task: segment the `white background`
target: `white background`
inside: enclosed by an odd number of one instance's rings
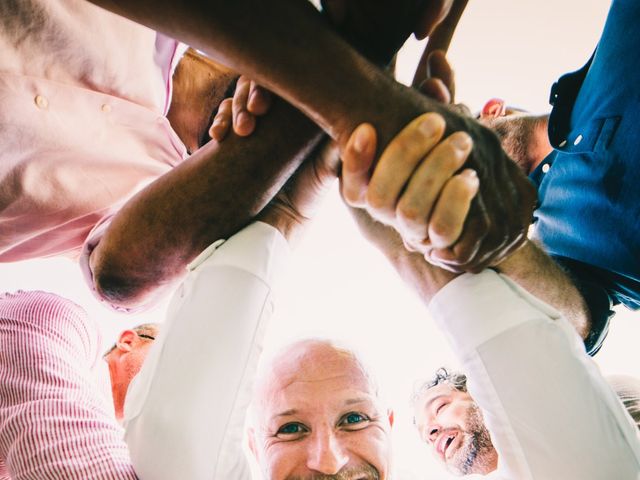
[[[409,470],[417,474],[417,478],[450,479],[431,459],[426,447],[420,444],[412,427],[408,398],[416,379],[427,378],[441,365],[456,365],[441,335],[435,330],[426,309],[399,280],[381,256],[361,239],[338,198],[337,190],[330,194],[316,220],[295,253],[290,271],[284,280],[278,313],[270,331],[268,344],[272,347],[297,337],[311,335],[335,336],[357,346],[374,366],[396,412],[396,464],[401,471]],[[548,111],[547,101],[550,85],[561,74],[578,68],[586,62],[597,42],[609,5],[607,0],[471,0],[450,51],[450,59],[457,72],[458,98],[477,112],[488,98],[499,96],[512,104],[538,112]],[[165,304],[143,316],[129,317],[112,313],[98,304],[89,295],[76,265],[65,258],[5,265],[0,268],[0,290],[43,289],[58,293],[83,305],[102,324],[106,345],[113,341],[117,332],[133,324],[162,320]],[[620,309],[612,325],[609,337],[596,359],[605,373],[626,373],[640,377],[634,346],[640,335],[639,315]],[[409,80],[423,45],[409,40],[399,61],[399,74],[402,79]]]

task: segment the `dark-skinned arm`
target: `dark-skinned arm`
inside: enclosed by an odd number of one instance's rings
[[[183,41],[205,52],[220,62],[250,77],[290,102],[317,123],[343,147],[354,128],[365,121],[373,124],[379,132],[380,148],[384,147],[404,125],[421,113],[428,111],[439,112],[446,120],[446,134],[461,130],[468,132],[474,141],[475,148],[465,165],[478,173],[481,187],[460,240],[453,247],[456,260],[450,264],[450,268],[476,271],[503,258],[525,240],[535,201],[535,189],[502,150],[495,135],[472,119],[464,117],[406,87],[399,85],[354,50],[337,34],[329,30],[324,20],[306,0],[275,0],[268,2],[250,0],[197,2],[193,0],[183,2],[140,0],[92,0],[97,4]],[[413,0],[397,2],[383,1],[372,2],[376,12],[398,10],[406,14],[406,5],[417,5]],[[451,2],[443,0],[420,2],[420,8],[439,10]],[[423,16],[419,11],[404,30],[408,33],[416,29],[415,23]],[[346,5],[362,3],[354,0]]]
[[[129,201],[114,218],[89,259],[95,289],[100,297],[119,307],[134,308],[149,301],[151,296],[162,292],[162,287],[171,285],[184,273],[184,267],[215,239],[227,237],[246,225],[266,205],[322,137],[322,131],[299,112],[277,98],[272,111],[252,137],[245,140],[233,135],[221,144],[212,143],[203,147],[181,165],[157,180]],[[193,152],[207,128],[212,107],[219,99],[219,94],[234,77],[233,72],[191,51],[182,61],[175,75],[175,88],[169,119]],[[380,50],[369,48],[371,55],[379,59],[393,54],[389,47]],[[392,45],[400,44],[398,36],[406,33],[395,31],[386,35]]]
[[[136,195],[118,212],[90,257],[90,264],[97,293],[114,305],[131,308],[146,302],[154,291],[163,286],[170,286],[183,274],[186,265],[216,239],[225,238],[244,226],[263,209],[324,135],[312,122],[281,100],[275,100],[268,118],[264,118],[254,136],[243,138],[232,134],[221,144],[210,142],[177,167],[155,181]]]

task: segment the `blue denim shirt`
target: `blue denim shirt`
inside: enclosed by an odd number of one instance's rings
[[[550,101],[554,107],[549,122],[549,137],[554,150],[532,174],[531,179],[538,185],[539,205],[535,213],[534,237],[541,242],[547,252],[563,266],[574,279],[592,310],[593,330],[586,343],[591,354],[598,350],[606,334],[611,305],[621,303],[632,309],[640,309],[640,29],[636,28],[640,20],[640,2],[633,0],[614,0],[601,38],[593,57],[581,70],[565,75],[553,86]]]

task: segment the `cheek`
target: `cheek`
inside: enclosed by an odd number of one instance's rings
[[[358,432],[352,432],[345,441],[344,445],[349,451],[350,455],[350,459],[353,464],[368,464],[374,467],[380,474],[381,479],[389,478],[390,473],[392,453],[391,449],[390,432],[378,426],[373,426]]]
[[[259,463],[262,471],[269,480],[284,480],[294,475],[303,475],[306,471],[307,452],[304,446],[304,442],[283,442],[268,446],[262,453],[262,457]]]
[[[442,424],[443,427],[448,428],[455,427],[462,428],[464,431],[466,428],[466,424],[465,420],[467,416],[467,410],[465,406],[459,404],[455,405],[452,405],[439,415],[438,422]]]

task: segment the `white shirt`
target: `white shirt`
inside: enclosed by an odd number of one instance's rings
[[[467,374],[469,392],[481,409],[499,458],[498,470],[488,477],[493,479],[516,480],[623,480],[640,478],[640,441],[635,427],[615,394],[605,381],[592,359],[586,355],[583,345],[573,328],[558,312],[529,294],[505,277],[489,270],[477,275],[465,274],[446,285],[432,300],[430,310],[462,363],[462,369]]]
[[[272,283],[289,254],[288,243],[277,230],[264,223],[255,222],[222,244],[219,240],[202,253],[189,267],[190,273],[172,300],[166,322],[142,369],[129,388],[125,406],[126,441],[129,446],[134,467],[141,480],[185,479],[194,480],[244,480],[252,478],[242,448],[245,414],[250,402],[252,385],[263,343],[266,324],[272,313]]]

